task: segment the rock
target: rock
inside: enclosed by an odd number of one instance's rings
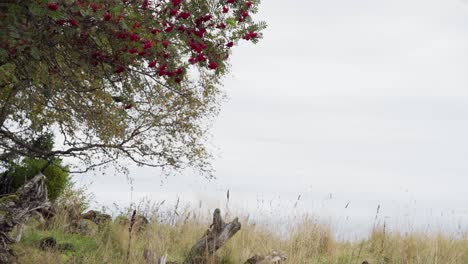
[[[137,231],[137,232],[141,232],[144,231],[149,223],[149,220],[145,217],[141,215],[137,215],[135,218],[135,223],[133,229]]]
[[[286,253],[275,250],[273,250],[270,254],[264,257],[256,255],[248,259],[245,263],[246,264],[280,264],[285,263],[288,257]]]
[[[124,215],[120,215],[118,216],[117,216],[114,222],[120,225],[126,226],[130,223],[129,219],[125,216]]]
[[[45,251],[50,250],[55,250],[57,243],[54,237],[48,237],[41,239],[39,243],[39,247],[40,249]]]
[[[287,260],[288,256],[286,253],[274,250],[270,253],[271,254],[264,259],[269,262],[262,263],[264,262],[260,262],[263,264],[272,263],[277,264],[282,263]]]
[[[95,235],[98,231],[98,225],[93,222],[89,220],[85,219],[79,219],[81,220],[73,221],[69,226],[69,232],[72,233],[84,235]]]
[[[57,248],[58,250],[63,252],[64,251],[75,251],[75,250],[74,246],[70,243],[62,243],[57,246]]]
[[[136,231],[136,232],[140,232],[144,230],[149,223],[149,220],[145,217],[141,215],[136,215],[135,218],[135,222],[132,229]],[[130,224],[130,220],[126,217],[122,215],[119,215],[114,221],[120,225],[128,227]]]
[[[89,220],[84,219],[80,219],[78,223],[78,231],[80,234],[87,235],[93,235],[97,233],[98,229],[97,225],[93,222]]]
[[[254,264],[259,263],[262,259],[263,261],[263,257],[256,255],[254,255],[254,256],[248,259],[245,263],[246,264]]]
[[[89,211],[81,215],[81,218],[89,220],[93,222],[98,225],[100,225],[111,222],[112,218],[110,215],[102,213],[98,211],[92,210]]]

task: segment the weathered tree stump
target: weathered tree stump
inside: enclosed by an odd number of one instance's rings
[[[47,198],[47,189],[45,183],[45,177],[41,172],[39,174],[19,188],[15,194],[5,198],[0,203],[0,211],[4,212],[0,216],[0,263],[13,263],[15,258],[14,254],[9,246],[17,241],[8,235],[17,225],[21,225],[37,210],[51,206]]]
[[[226,223],[222,220],[220,209],[215,209],[213,216],[213,222],[203,237],[199,239],[196,243],[191,249],[188,255],[184,261],[184,264],[192,264],[205,263],[205,260],[211,256],[221,247],[232,237],[241,229],[241,224],[236,217],[231,223]]]

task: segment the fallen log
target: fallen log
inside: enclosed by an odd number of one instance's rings
[[[225,223],[222,218],[220,209],[215,209],[213,216],[213,222],[210,227],[206,232],[204,236],[197,241],[190,251],[183,263],[186,264],[195,264],[206,263],[209,258],[221,247],[241,229],[241,224],[236,217],[231,223]]]
[[[0,211],[3,211],[0,215],[0,263],[15,263],[15,256],[13,252],[10,248],[10,245],[16,242],[9,234],[18,224],[20,227],[18,239],[20,238],[21,228],[22,224],[37,210],[50,207],[47,196],[47,189],[45,183],[45,177],[41,172],[17,190],[15,194],[4,198],[0,202]]]

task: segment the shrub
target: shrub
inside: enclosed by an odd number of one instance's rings
[[[36,175],[44,168],[48,161],[41,159],[37,159],[25,158],[19,163],[12,164],[7,172],[7,177],[11,178],[11,184],[13,189],[15,190],[22,186],[26,182],[31,179]],[[62,194],[65,188],[70,181],[69,174],[63,166],[60,159],[56,159],[42,172],[46,177],[46,184],[48,191],[48,198],[53,201],[61,194]]]

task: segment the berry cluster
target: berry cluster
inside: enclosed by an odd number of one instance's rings
[[[198,2],[182,0],[141,0],[137,1],[123,0],[77,0],[71,5],[70,1],[52,2],[43,7],[48,9],[48,19],[52,18],[52,26],[58,27],[57,32],[75,30],[74,39],[67,42],[71,49],[80,53],[81,60],[86,61],[95,66],[103,65],[113,74],[122,74],[131,71],[136,68],[169,82],[178,83],[182,82],[186,76],[188,69],[191,65],[211,71],[215,74],[222,74],[231,49],[240,39],[251,41],[260,38],[259,28],[251,18],[251,13],[255,12],[256,3],[252,1],[238,0],[219,0],[214,11],[208,0],[203,6]]]

